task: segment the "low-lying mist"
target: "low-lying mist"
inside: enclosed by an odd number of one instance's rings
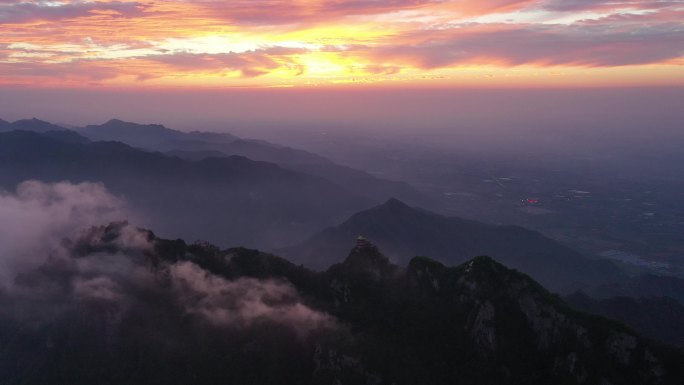
[[[0,197],[0,258],[2,277],[0,288],[0,317],[6,321],[38,329],[57,320],[86,317],[100,320],[112,331],[119,330],[130,317],[144,318],[156,323],[158,317],[177,318],[189,317],[217,328],[245,329],[263,325],[277,324],[304,338],[313,330],[336,327],[334,318],[304,305],[293,285],[283,280],[246,278],[228,280],[208,272],[191,261],[177,261],[151,260],[155,247],[155,239],[151,232],[139,229],[126,222],[107,223],[131,217],[124,201],[112,195],[100,184],[88,183],[74,184],[67,182],[50,184],[34,181],[27,181],[19,185],[15,192],[5,192]]]
[[[63,238],[77,235],[78,231],[92,226],[123,219],[129,217],[124,201],[108,192],[101,183],[86,183],[74,184],[67,182],[49,184],[37,181],[27,181],[18,185],[14,192],[0,192],[0,257],[0,287],[11,286],[12,280],[17,273],[35,268],[44,263],[48,256],[59,248]]]

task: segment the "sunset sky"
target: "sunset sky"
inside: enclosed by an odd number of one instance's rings
[[[126,1],[59,1],[0,0],[0,84],[7,86],[130,88],[189,87],[280,87],[471,86],[496,87],[519,86],[645,86],[684,85],[684,1],[594,0],[342,0]]]

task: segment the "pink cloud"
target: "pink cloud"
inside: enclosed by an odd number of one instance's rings
[[[206,8],[208,16],[226,20],[236,24],[247,25],[263,25],[306,24],[335,20],[342,21],[347,17],[366,15],[377,15],[406,10],[422,9],[441,13],[448,12],[454,12],[468,15],[489,13],[521,8],[534,3],[534,0],[469,0],[463,1],[433,0],[331,0],[307,3],[279,0],[252,0],[250,1],[212,1],[192,2]]]
[[[333,317],[313,309],[304,304],[294,286],[287,281],[277,280],[259,280],[251,278],[241,278],[231,281],[209,273],[191,262],[180,262],[169,267],[172,284],[187,312],[202,317],[208,321],[219,326],[236,327],[247,327],[258,322],[273,322],[291,327],[302,337],[316,329],[337,327]]]
[[[399,36],[396,41],[367,51],[357,50],[352,52],[386,65],[410,65],[426,69],[440,68],[463,64],[500,64],[510,66],[529,64],[550,66],[559,65],[582,66],[618,66],[657,63],[678,58],[684,54],[684,31],[676,25],[666,23],[649,26],[626,26],[622,28],[615,28],[610,24],[561,26],[555,25],[473,25],[455,29],[412,32]]]
[[[239,53],[203,54],[176,52],[170,54],[145,56],[140,58],[165,64],[177,70],[186,71],[210,71],[214,72],[231,71],[239,71],[245,77],[254,77],[262,75],[284,66],[295,69],[299,72],[303,72],[303,68],[287,56],[306,52],[306,49],[275,47]]]
[[[0,3],[0,24],[11,24],[28,22],[33,21],[56,21],[81,17],[88,16],[98,11],[111,11],[115,12],[115,16],[128,18],[141,16],[145,7],[142,3],[136,2],[113,1],[107,2],[102,1],[94,2],[74,2],[57,5],[52,4],[48,5],[41,2],[9,1],[4,1]]]
[[[568,12],[572,12],[594,10],[605,10],[632,9],[638,9],[643,10],[650,9],[654,10],[676,6],[680,6],[684,3],[680,1],[638,0],[551,0],[547,0],[540,3],[541,8],[552,11]]]

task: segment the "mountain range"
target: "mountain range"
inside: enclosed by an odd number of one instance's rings
[[[526,275],[507,268],[489,257],[478,257],[452,268],[425,257],[416,257],[403,267],[392,263],[371,242],[360,240],[344,260],[319,274],[270,254],[242,248],[222,250],[207,243],[187,244],[181,240],[166,240],[122,222],[89,230],[76,239],[63,242],[62,258],[48,260],[40,268],[17,277],[14,292],[0,293],[0,378],[7,384],[218,384],[481,384],[681,384],[684,377],[684,352],[643,338],[623,324],[574,310]]]
[[[368,183],[337,184],[328,179],[282,167],[272,163],[254,161],[240,156],[228,156],[217,150],[175,150],[186,154],[183,158],[111,141],[92,141],[73,130],[54,131],[60,126],[34,119],[0,124],[0,131],[28,128],[43,132],[1,132],[0,155],[0,186],[9,189],[28,178],[49,181],[100,181],[115,193],[127,200],[143,225],[155,228],[164,236],[206,240],[223,245],[243,245],[273,250],[299,263],[321,270],[330,266],[345,249],[347,240],[358,235],[370,236],[396,263],[406,263],[414,255],[429,255],[448,264],[458,264],[476,255],[491,255],[511,266],[531,275],[552,290],[564,293],[581,290],[603,298],[618,296],[667,296],[684,303],[684,286],[680,278],[652,276],[628,277],[610,262],[587,257],[538,233],[514,226],[497,226],[456,218],[449,218],[407,205],[396,199],[390,199],[385,204],[369,209],[374,204],[373,194],[355,194],[347,187]],[[245,141],[228,134],[175,131],[159,125],[142,125],[114,120],[100,126],[89,126],[78,131],[91,135],[94,139],[112,137],[148,146],[152,143],[168,143],[166,149],[175,147],[177,142],[220,146],[254,142],[267,152],[274,148],[283,150],[272,154],[295,154],[288,157],[303,163],[333,164],[322,157],[257,141]]]
[[[40,133],[25,131],[0,132],[0,185],[10,190],[19,183],[32,178],[50,183],[66,180],[76,183],[84,181],[102,182],[112,192],[124,198],[144,224],[158,228],[161,233],[173,237],[200,238],[220,244],[234,244],[266,247],[284,244],[304,237],[324,225],[334,223],[371,203],[368,199],[353,194],[342,187],[322,178],[285,169],[271,163],[255,161],[239,156],[209,158],[193,162],[155,152],[140,150],[119,142],[91,142],[70,131]]]
[[[14,203],[25,208],[38,185],[47,200],[58,199],[46,186],[63,189],[74,185],[49,182],[98,182],[125,203],[132,220],[159,231],[163,238],[122,221],[72,234],[37,235],[26,250],[9,247],[0,249],[0,384],[223,384],[538,384],[682,384],[684,352],[668,344],[684,346],[681,323],[684,318],[684,279],[623,270],[609,261],[588,257],[539,233],[516,226],[495,225],[436,214],[417,192],[405,184],[383,180],[303,151],[226,134],[176,131],[160,125],[143,125],[115,120],[96,126],[69,129],[33,118],[11,123],[0,120],[0,190],[11,215]],[[41,227],[51,214],[36,211],[28,222]],[[223,249],[211,243],[263,248],[274,255],[243,247]],[[11,191],[20,183],[32,179],[34,190]],[[81,218],[71,208],[58,215]],[[32,266],[7,279],[17,266]],[[180,238],[203,239],[189,244]]]
[[[243,156],[253,160],[274,163],[284,168],[325,178],[344,187],[352,193],[379,203],[392,196],[420,205],[432,205],[428,198],[405,183],[385,180],[359,170],[339,165],[321,156],[306,151],[278,145],[260,140],[243,139],[227,133],[218,133],[194,131],[190,132],[177,131],[157,124],[140,124],[113,119],[101,125],[90,125],[77,130],[82,135],[92,140],[101,141],[118,141],[136,147],[163,152],[189,160],[201,160],[208,157],[236,155]]]
[[[71,130],[53,131],[56,125],[33,119],[4,124],[5,128],[34,127],[42,133],[16,131],[0,133],[3,139],[0,145],[0,185],[10,188],[27,179],[50,181],[100,181],[115,193],[125,198],[147,226],[153,227],[166,236],[195,239],[200,238],[223,245],[237,244],[275,250],[290,259],[316,269],[326,269],[345,249],[347,240],[358,235],[366,235],[374,239],[394,262],[405,263],[414,255],[429,255],[448,264],[458,264],[476,255],[491,255],[511,266],[531,275],[552,290],[565,293],[580,289],[590,292],[600,283],[605,297],[620,293],[615,287],[625,290],[623,273],[609,262],[591,259],[538,233],[514,226],[496,226],[455,218],[449,218],[411,207],[396,199],[390,199],[385,204],[357,213],[342,223],[344,218],[373,204],[372,197],[352,193],[347,187],[356,183],[337,184],[327,179],[238,156],[197,157],[191,160],[129,146],[119,142],[90,140]],[[101,126],[88,126],[80,131],[95,139],[114,138],[150,147],[155,143],[167,149],[186,143],[221,146],[246,142],[228,134],[175,131],[159,125],[142,125],[113,120]],[[288,159],[333,164],[323,158],[283,147],[283,154],[294,154]],[[682,288],[663,292],[654,291],[652,295],[667,295],[681,300]],[[256,142],[263,149],[280,147]],[[324,226],[342,224],[320,231]],[[656,277],[656,286],[664,284]]]
[[[391,199],[383,204],[355,214],[339,225],[325,229],[303,242],[293,246],[276,250],[282,255],[293,260],[318,269],[325,269],[347,250],[349,239],[362,235],[373,240],[394,263],[404,264],[417,255],[430,256],[443,263],[452,265],[460,264],[477,255],[489,255],[510,266],[526,273],[554,291],[566,292],[622,280],[625,276],[617,267],[608,261],[591,259],[539,233],[516,226],[499,226],[453,217],[446,217],[418,208],[411,207],[396,199]]]
[[[431,206],[432,202],[424,195],[405,183],[381,179],[363,171],[340,165],[316,154],[259,140],[245,139],[226,133],[203,132],[199,131],[185,132],[171,129],[159,124],[141,124],[112,119],[101,125],[90,125],[83,127],[66,127],[33,118],[12,122],[0,121],[0,131],[24,130],[45,133],[52,131],[60,131],[69,130],[93,141],[117,141],[137,148],[160,152],[190,160],[200,160],[211,157],[225,157],[233,155],[243,156],[253,160],[274,163],[291,170],[325,178],[343,186],[352,193],[379,203],[392,195],[416,204]]]
[[[66,130],[66,128],[52,123],[40,120],[40,119],[33,118],[31,119],[25,119],[19,120],[12,122],[5,121],[0,118],[0,131],[24,130],[45,133],[43,132],[56,131],[62,131]]]

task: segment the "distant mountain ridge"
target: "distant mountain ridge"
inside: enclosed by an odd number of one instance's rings
[[[19,183],[29,179],[53,182],[68,180],[74,182],[88,181],[103,182],[110,191],[125,198],[132,208],[162,233],[172,236],[194,239],[202,237],[215,243],[271,247],[288,243],[295,239],[301,239],[322,226],[335,223],[350,214],[371,204],[369,200],[351,193],[343,187],[322,178],[284,169],[272,163],[255,161],[239,156],[209,158],[193,162],[155,152],[141,150],[119,142],[90,142],[69,131],[54,131],[43,134],[26,131],[0,132],[0,185],[10,190]]]
[[[446,217],[417,208],[411,207],[396,199],[391,199],[383,204],[355,214],[340,225],[323,230],[302,243],[275,251],[293,260],[318,269],[324,269],[334,261],[336,256],[345,250],[349,239],[361,235],[371,238],[395,263],[407,263],[413,256],[420,255],[430,256],[446,264],[460,264],[477,255],[489,255],[506,264],[530,275],[552,289],[566,292],[587,286],[594,286],[624,278],[620,270],[608,261],[592,260],[565,246],[538,233],[516,226],[497,226],[453,217]]]
[[[51,131],[63,131],[68,129],[36,118],[31,119],[24,119],[15,121],[11,123],[0,119],[0,131],[25,130],[39,132],[43,133]]]
[[[352,193],[366,197],[379,203],[393,195],[415,204],[430,205],[429,199],[405,183],[380,179],[366,172],[339,165],[319,155],[301,150],[274,144],[260,140],[242,139],[230,134],[193,131],[186,133],[155,124],[145,125],[113,119],[101,125],[89,125],[78,131],[92,140],[110,140],[119,141],[137,147],[164,152],[191,160],[198,160],[206,157],[236,155],[244,156],[254,160],[275,163],[289,169],[325,178],[345,187]]]
[[[229,134],[202,133],[196,132],[187,133],[170,129],[160,124],[142,124],[127,122],[117,119],[112,119],[101,125],[89,125],[77,131],[92,140],[107,141],[119,141],[134,146],[163,151],[173,149],[186,143],[191,143],[194,141],[206,141],[210,140],[217,145],[220,144],[231,143],[239,138]]]
[[[430,207],[433,203],[424,195],[405,183],[381,179],[363,171],[339,165],[326,158],[316,154],[259,140],[245,139],[226,133],[203,132],[199,131],[185,132],[171,129],[159,124],[140,124],[113,118],[101,125],[90,125],[80,128],[70,129],[34,118],[21,120],[12,123],[0,121],[0,131],[23,130],[45,133],[52,131],[73,131],[93,141],[116,141],[143,149],[162,152],[188,160],[201,160],[208,157],[224,157],[234,155],[244,156],[253,160],[274,163],[291,170],[325,178],[344,187],[351,192],[379,203],[392,196],[397,196],[411,203]]]

